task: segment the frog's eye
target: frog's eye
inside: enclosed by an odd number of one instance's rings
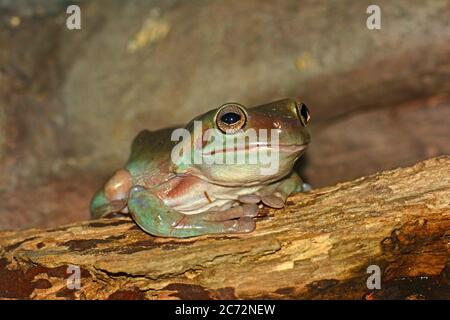
[[[300,120],[303,126],[306,127],[308,123],[309,123],[311,118],[310,115],[309,110],[305,104],[303,103],[299,103],[301,104],[297,105],[297,112]]]
[[[245,112],[243,106],[236,103],[228,103],[219,108],[219,110],[216,115],[216,122],[217,126],[222,132],[227,133],[234,133],[239,130],[243,128],[247,120],[247,117]]]

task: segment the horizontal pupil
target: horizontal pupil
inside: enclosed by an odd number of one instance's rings
[[[241,119],[241,116],[239,114],[231,112],[225,114],[221,117],[221,121],[227,124],[233,124],[237,122]]]

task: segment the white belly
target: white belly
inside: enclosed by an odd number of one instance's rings
[[[253,194],[259,190],[264,186],[255,186],[242,188],[240,187],[226,187],[208,184],[207,187],[203,183],[202,186],[193,187],[189,192],[180,199],[173,201],[167,201],[166,204],[175,210],[185,214],[195,214],[212,210],[226,210],[236,204],[239,196],[242,195]]]

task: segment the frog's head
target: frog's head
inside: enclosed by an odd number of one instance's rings
[[[185,128],[189,133],[190,139],[185,139],[184,143],[178,144],[178,149],[174,148],[172,154],[182,155],[174,164],[174,171],[180,174],[191,174],[215,184],[231,186],[248,186],[275,181],[280,179],[291,172],[295,162],[306,149],[310,141],[310,136],[306,127],[310,120],[310,114],[306,105],[293,99],[286,99],[251,108],[247,108],[237,103],[228,103],[195,118]],[[182,146],[184,150],[180,152]]]

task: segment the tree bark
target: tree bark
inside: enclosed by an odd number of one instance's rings
[[[395,299],[450,298],[450,156],[443,156],[421,162],[413,166],[385,172],[290,197],[287,206],[281,210],[263,210],[255,232],[245,235],[206,236],[186,239],[158,238],[145,234],[128,217],[81,222],[47,230],[33,229],[0,233],[0,298],[47,299],[51,298],[70,299],[171,299],[272,298],[291,299],[306,298]],[[381,289],[369,289],[367,267],[375,264],[381,268]],[[80,289],[70,289],[66,284],[72,273],[67,273],[70,264],[79,267],[81,276]]]

